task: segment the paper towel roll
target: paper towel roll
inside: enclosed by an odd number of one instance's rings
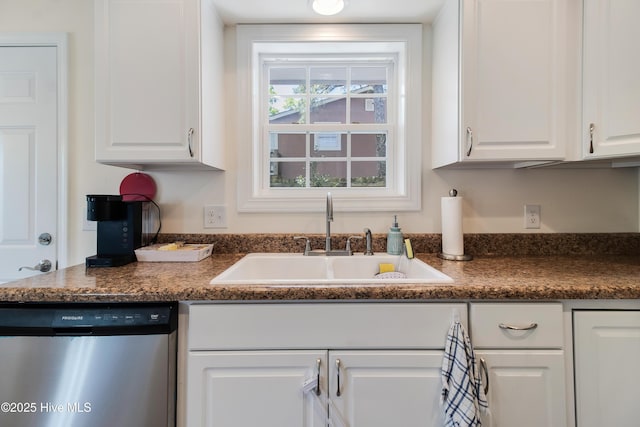
[[[442,253],[448,255],[464,255],[462,220],[462,197],[441,197],[441,204],[442,230]]]

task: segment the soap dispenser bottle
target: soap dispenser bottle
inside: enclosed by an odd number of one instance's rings
[[[397,216],[394,216],[394,220],[392,225],[389,230],[387,238],[387,253],[393,255],[401,255],[403,252],[403,236],[400,228],[397,221]]]

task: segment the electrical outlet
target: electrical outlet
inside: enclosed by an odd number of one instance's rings
[[[225,206],[217,205],[205,205],[204,208],[204,228],[227,228],[226,208]]]
[[[541,205],[534,205],[526,204],[524,208],[524,229],[539,229],[541,225],[541,214],[540,216],[541,209]]]

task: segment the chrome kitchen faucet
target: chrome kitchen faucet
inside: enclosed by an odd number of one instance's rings
[[[326,204],[325,217],[326,223],[325,246],[325,250],[312,250],[311,247],[309,238],[302,236],[294,236],[294,240],[305,240],[304,256],[320,256],[346,256],[353,255],[353,252],[351,248],[351,241],[357,239],[363,239],[363,236],[349,236],[347,239],[345,250],[333,250],[331,243],[331,234],[330,225],[333,220],[333,202],[331,192],[328,192],[326,198]],[[365,255],[372,255],[371,246],[371,234],[370,230],[365,228],[365,235],[367,244],[366,248]]]

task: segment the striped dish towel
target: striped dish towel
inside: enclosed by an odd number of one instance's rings
[[[477,367],[474,352],[469,339],[461,323],[456,319],[450,328],[447,338],[441,373],[443,385],[441,397],[441,402],[444,408],[445,427],[472,427],[481,426],[480,413],[488,410],[488,405]]]

